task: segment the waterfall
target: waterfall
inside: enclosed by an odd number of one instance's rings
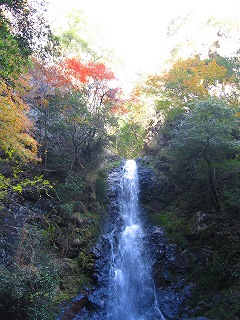
[[[110,174],[108,179],[109,185],[108,195],[109,203],[105,223],[98,241],[92,250],[92,254],[95,256],[94,271],[94,285],[90,288],[85,286],[82,292],[72,300],[70,304],[63,308],[57,320],[71,319],[76,320],[165,320],[163,314],[169,319],[186,319],[191,318],[192,312],[188,305],[192,290],[193,284],[185,281],[184,271],[188,266],[188,257],[176,245],[168,244],[164,236],[163,229],[146,224],[143,219],[144,211],[139,202],[139,195],[143,199],[145,188],[140,195],[138,176],[142,186],[146,184],[148,172],[143,166],[138,169],[136,162],[132,160],[127,160],[125,165],[114,169]],[[175,282],[171,284],[169,276],[174,269]],[[158,285],[156,291],[152,277],[152,270]],[[161,311],[158,304],[158,301],[161,305]]]
[[[147,320],[164,319],[158,306],[151,274],[150,264],[145,245],[145,241],[146,237],[143,230],[141,219],[140,209],[138,200],[139,188],[137,168],[137,163],[133,160],[126,160],[120,180],[120,192],[118,201],[119,207],[119,217],[116,217],[116,226],[110,233],[109,238],[111,245],[111,255],[108,289],[107,320]]]

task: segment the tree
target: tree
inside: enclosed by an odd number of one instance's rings
[[[237,63],[217,55],[214,59],[202,60],[197,56],[184,60],[180,59],[173,64],[169,70],[162,74],[150,76],[142,90],[155,104],[155,133],[161,126],[161,131],[165,136],[170,136],[173,129],[185,114],[194,109],[197,102],[206,100],[211,97],[221,97],[228,100],[229,104],[235,107],[238,105],[238,85],[239,73]]]
[[[31,91],[27,98],[33,102],[39,113],[38,125],[41,148],[44,165],[44,169],[55,168],[57,158],[64,171],[83,170],[84,164],[92,162],[94,153],[96,159],[97,151],[100,151],[107,139],[107,129],[111,124],[113,116],[112,110],[115,110],[118,92],[118,89],[110,89],[110,81],[115,78],[113,72],[106,67],[103,63],[84,62],[76,58],[68,58],[58,65],[54,64],[48,64],[38,61],[34,61],[34,65],[30,75],[31,79],[32,87]]]
[[[235,115],[236,111],[223,101],[218,99],[212,98],[208,100],[199,102],[194,107],[193,111],[186,113],[179,125],[175,128],[174,135],[169,142],[169,155],[173,158],[172,168],[172,172],[175,185],[180,189],[197,194],[198,199],[203,203],[207,201],[210,208],[213,207],[219,212],[221,208],[221,202],[223,195],[224,185],[228,175],[238,174],[239,166],[239,161],[235,161],[235,166],[226,164],[231,162],[233,165],[233,160],[237,160],[237,155],[239,151],[239,132],[237,122]],[[225,169],[231,167],[231,174]]]
[[[27,114],[29,107],[25,104],[20,95],[18,89],[22,88],[19,83],[19,87],[14,90],[6,84],[6,82],[0,79],[0,97],[1,101],[0,106],[0,147],[6,154],[11,155],[16,155],[21,159],[25,161],[30,160],[37,160],[37,142],[33,139],[31,135],[31,131],[33,124],[28,120]]]
[[[1,64],[0,75],[3,79],[7,79],[8,80],[14,78],[16,78],[19,73],[23,70],[24,63],[26,63],[27,59],[27,58],[22,55],[18,45],[18,43],[14,36],[10,33],[8,24],[1,14],[0,15],[0,48]]]
[[[1,65],[0,74],[0,89],[1,91],[0,102],[1,139],[0,146],[3,151],[9,155],[13,153],[24,161],[29,160],[38,159],[37,154],[37,143],[31,136],[31,129],[33,126],[27,116],[29,108],[23,99],[23,91],[26,91],[28,86],[24,78],[20,76],[26,69],[29,65],[29,57],[35,49],[35,54],[38,55],[50,38],[51,32],[41,13],[42,2],[31,3],[26,0],[4,0],[0,2],[0,61]],[[32,5],[35,4],[39,11]]]
[[[92,154],[96,155],[96,151],[100,151],[104,140],[106,140],[106,134],[104,126],[106,119],[106,114],[101,114],[101,117],[99,117],[88,110],[86,101],[80,92],[74,92],[56,95],[50,102],[49,108],[50,108],[48,132],[52,137],[49,141],[49,147],[48,151],[49,155],[49,163],[50,167],[61,166],[66,172],[78,171],[82,171],[86,163],[90,164],[92,160]],[[58,158],[57,162],[53,160]]]
[[[189,58],[185,60],[180,59],[173,64],[170,70],[159,76],[151,76],[147,82],[147,91],[156,95],[156,94],[163,98],[162,100],[168,101],[169,107],[189,107],[190,103],[199,100],[203,100],[212,95],[217,95],[224,93],[225,87],[229,82],[227,77],[228,71],[225,67],[218,63],[218,62],[215,58],[210,60],[201,60],[197,55],[193,58]]]
[[[83,170],[84,164],[91,163],[94,154],[96,159],[97,152],[100,151],[107,139],[107,128],[111,126],[111,122],[113,117],[112,112],[116,103],[118,90],[109,88],[110,81],[114,79],[114,75],[112,71],[107,68],[103,63],[94,63],[91,61],[84,63],[75,58],[70,59],[66,59],[61,65],[64,77],[71,83],[72,88],[64,93],[59,92],[55,99],[52,100],[52,107],[56,107],[61,114],[55,120],[51,120],[52,124],[52,128],[64,142],[62,145],[67,153],[71,158],[70,170]]]
[[[146,134],[146,129],[148,126],[151,119],[152,113],[150,109],[150,105],[145,101],[144,96],[141,96],[138,90],[137,86],[131,93],[129,97],[122,99],[121,103],[115,111],[118,116],[117,125],[115,128],[115,149],[118,154],[126,158],[133,158],[138,157],[143,149],[144,145],[144,141]]]
[[[53,35],[50,28],[45,19],[43,14],[44,6],[44,1],[40,0],[31,1],[27,0],[22,0],[18,1],[14,0],[2,0],[0,3],[0,21],[1,23],[0,28],[4,27],[6,29],[7,25],[8,34],[13,37],[17,44],[20,53],[23,58],[28,58],[32,54],[39,55],[43,57],[46,53],[46,49],[49,49],[49,42],[54,43],[56,39]]]
[[[92,59],[94,60],[97,55],[95,51],[89,43],[88,37],[86,33],[89,33],[89,29],[93,26],[86,22],[86,20],[81,11],[78,11],[73,14],[68,14],[67,19],[68,19],[67,23],[68,27],[66,30],[66,25],[64,30],[58,29],[58,33],[61,46],[61,53],[64,58],[68,57],[73,55],[83,59],[83,58]],[[92,33],[95,34],[95,32]]]
[[[225,58],[218,56],[216,58],[219,64],[226,68],[228,70],[227,75],[227,77],[230,81],[229,85],[228,85],[226,97],[231,105],[235,107],[238,107],[240,102],[239,98],[240,86],[240,61],[238,56],[233,57],[229,58]],[[240,114],[239,110],[236,115],[238,118]]]
[[[26,100],[32,105],[30,106],[39,113],[36,119],[38,128],[38,141],[41,146],[40,150],[40,156],[42,159],[43,165],[43,169],[46,170],[48,159],[48,133],[49,121],[50,113],[54,111],[51,110],[50,101],[55,95],[57,90],[63,93],[73,89],[71,82],[62,74],[61,69],[57,64],[51,63],[47,63],[41,59],[32,58],[31,63],[31,68],[29,68],[27,75],[30,78],[31,88],[26,96]]]
[[[90,84],[93,82],[98,82],[99,85],[100,80],[101,81],[105,83],[114,79],[115,77],[112,71],[107,68],[103,63],[95,63],[91,61],[90,61],[86,63],[81,62],[79,59],[73,58],[67,58],[62,62],[61,66],[63,70],[63,72],[66,78],[73,82],[76,86],[89,83]],[[103,83],[100,84],[103,85]]]

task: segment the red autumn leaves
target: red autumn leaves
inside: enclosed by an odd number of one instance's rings
[[[109,81],[115,79],[113,72],[108,69],[103,63],[95,63],[91,62],[83,63],[78,60],[75,58],[67,58],[61,65],[62,68],[64,72],[65,77],[70,80],[72,81],[74,79],[84,84],[88,82],[91,78],[94,80],[105,81],[103,80]]]

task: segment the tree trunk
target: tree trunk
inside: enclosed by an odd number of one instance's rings
[[[210,169],[208,174],[209,182],[211,189],[214,201],[214,206],[217,212],[219,212],[221,208],[220,205],[220,203],[218,195],[214,181],[214,179],[213,179],[211,170]]]
[[[207,163],[208,169],[208,178],[211,191],[213,199],[213,204],[216,211],[219,212],[221,208],[220,203],[220,202],[217,191],[215,183],[215,169],[213,174],[210,166],[210,162],[205,155],[204,157]]]
[[[48,144],[47,126],[48,115],[48,111],[46,107],[44,110],[44,139],[43,156],[43,165],[44,171],[46,170],[47,166],[47,161]]]

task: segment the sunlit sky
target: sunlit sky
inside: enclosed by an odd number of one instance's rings
[[[49,4],[49,16],[52,21],[60,23],[64,23],[64,14],[72,10],[74,11],[81,10],[85,16],[87,16],[90,22],[97,26],[99,33],[99,38],[103,46],[110,48],[122,63],[122,70],[118,73],[124,73],[125,81],[130,81],[136,74],[153,73],[161,64],[169,53],[168,44],[166,38],[166,33],[167,27],[172,19],[175,19],[181,15],[185,15],[191,13],[195,20],[211,16],[228,18],[240,16],[240,0],[230,0],[226,1],[216,0],[204,0],[200,1],[190,0],[123,0],[119,1],[115,0],[48,0]]]

